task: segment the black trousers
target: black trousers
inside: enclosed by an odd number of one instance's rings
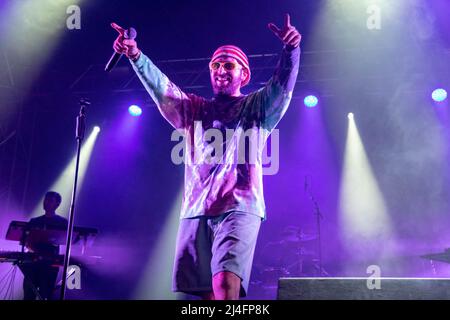
[[[47,263],[32,263],[28,264],[23,264],[19,266],[24,276],[23,286],[24,296],[24,300],[34,300],[38,299],[47,300],[52,300],[52,296],[59,270],[59,267],[54,267]]]

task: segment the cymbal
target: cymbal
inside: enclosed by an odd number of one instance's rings
[[[423,255],[422,254],[421,258],[443,262],[450,263],[450,248],[448,248],[442,253],[435,253]]]
[[[278,242],[285,243],[304,243],[316,240],[318,239],[317,235],[313,234],[303,234],[301,235],[293,235],[285,237],[280,241]]]
[[[305,258],[310,257],[314,257],[318,254],[313,250],[306,250],[304,245],[300,242],[280,240],[282,241],[268,243],[265,247],[265,250],[269,253],[271,257],[278,256],[282,259],[286,259],[290,256],[301,256]]]
[[[315,240],[318,238],[317,234],[311,234],[303,232],[303,230],[297,227],[293,226],[289,226],[284,229],[284,230],[281,235],[281,237],[284,241],[295,242],[306,242]]]
[[[301,242],[305,242],[312,241],[318,239],[317,235],[313,234],[304,234],[299,236],[294,240]]]

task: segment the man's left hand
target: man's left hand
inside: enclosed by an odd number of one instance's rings
[[[269,23],[268,25],[269,29],[273,31],[276,36],[281,39],[284,44],[292,49],[298,47],[300,44],[302,36],[301,35],[296,29],[295,27],[290,24],[290,18],[289,14],[286,14],[285,19],[285,23],[282,29],[278,28],[274,23]]]

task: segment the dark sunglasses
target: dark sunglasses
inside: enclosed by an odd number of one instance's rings
[[[224,69],[228,71],[231,71],[237,68],[239,65],[238,63],[230,62],[213,62],[209,64],[211,70],[218,70],[222,65]]]

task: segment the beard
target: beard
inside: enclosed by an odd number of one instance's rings
[[[213,90],[216,95],[218,94],[223,95],[232,95],[239,91],[241,84],[241,83],[240,79],[237,79],[229,77],[228,80],[223,81],[219,81],[216,79],[212,79],[212,84]]]

